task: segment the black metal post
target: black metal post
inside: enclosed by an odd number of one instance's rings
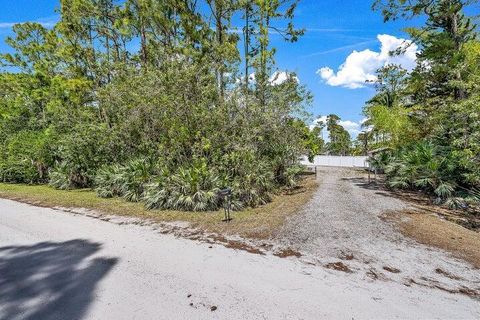
[[[218,194],[223,200],[224,212],[224,218],[222,221],[226,222],[230,222],[232,220],[230,212],[231,210],[231,200],[232,192],[231,188],[226,188],[219,191]]]

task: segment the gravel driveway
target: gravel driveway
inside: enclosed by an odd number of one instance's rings
[[[408,285],[419,285],[457,292],[459,288],[480,289],[480,273],[465,262],[451,257],[448,253],[422,245],[404,237],[391,223],[385,221],[381,216],[407,209],[415,209],[411,205],[367,183],[367,174],[362,170],[343,168],[323,167],[318,170],[319,187],[312,199],[301,213],[289,219],[276,240],[316,259],[319,263],[348,268],[360,278],[376,280],[392,280]]]

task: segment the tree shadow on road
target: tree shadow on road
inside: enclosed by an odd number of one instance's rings
[[[360,177],[355,177],[353,178],[341,178],[341,180],[350,182],[356,186],[364,189],[373,190],[385,190],[385,189],[382,182],[376,181],[372,179],[369,183],[366,178]]]
[[[363,189],[375,191],[374,194],[385,197],[393,198],[401,200],[406,202],[416,207],[425,211],[428,211],[428,208],[432,206],[433,202],[431,198],[427,195],[421,192],[412,190],[406,190],[398,189],[396,190],[387,188],[386,186],[385,179],[383,178],[376,180],[371,180],[369,183],[366,177],[356,177],[354,178],[342,178],[341,180],[347,181],[351,183],[356,187],[363,188]],[[438,207],[434,206],[434,212],[438,212]]]
[[[118,262],[118,258],[109,258],[99,257],[91,259],[89,258],[101,249],[101,244],[79,239],[62,242],[43,242],[32,245],[0,247],[0,319],[81,319],[85,314],[94,298],[95,289],[98,283],[112,268]]]

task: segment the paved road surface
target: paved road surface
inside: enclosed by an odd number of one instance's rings
[[[408,287],[392,281],[361,281],[353,275],[306,264],[296,260],[283,259],[271,256],[262,256],[197,242],[160,234],[152,228],[130,225],[121,225],[50,209],[36,207],[0,199],[0,319],[227,319],[305,319],[420,318],[469,319],[480,318],[479,302],[467,297],[421,287]]]

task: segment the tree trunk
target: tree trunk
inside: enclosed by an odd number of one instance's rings
[[[140,32],[141,44],[141,53],[142,65],[145,70],[147,70],[147,61],[148,57],[147,55],[147,51],[146,34],[144,24],[142,20],[141,22]]]
[[[459,16],[458,18],[459,13],[455,11],[452,15],[451,20],[451,28],[450,33],[453,40],[455,44],[455,51],[459,53],[462,48],[462,44],[459,38],[458,21]],[[466,98],[466,93],[464,89],[460,87],[456,87],[454,90],[454,96],[456,100],[462,100]],[[460,83],[462,82],[462,76],[460,70],[459,71],[457,67],[454,72],[454,79]]]
[[[244,40],[244,44],[245,66],[245,108],[248,112],[248,102],[249,80],[249,45],[250,41],[249,32],[250,7],[250,6],[248,2],[247,2],[245,6],[245,21]]]
[[[216,30],[217,44],[220,50],[222,50],[223,44],[223,23],[222,25],[223,12],[224,10],[222,0],[215,0],[215,10]],[[225,88],[224,77],[223,54],[218,57],[219,59],[216,72],[217,74],[217,84],[218,86],[220,99],[223,101],[224,95],[224,86]]]

